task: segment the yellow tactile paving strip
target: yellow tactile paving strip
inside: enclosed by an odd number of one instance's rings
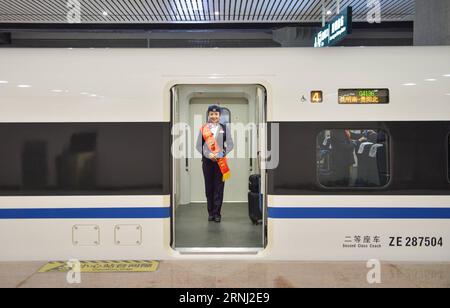
[[[74,263],[68,265],[68,262],[60,261],[55,262],[49,262],[37,271],[41,273],[60,272],[65,273],[75,269],[75,267],[79,268],[79,272],[84,273],[106,273],[129,272],[153,272],[158,269],[159,261],[79,261],[79,264],[75,266]]]

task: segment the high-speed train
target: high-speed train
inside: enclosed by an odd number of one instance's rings
[[[129,260],[150,259],[323,260],[450,261],[450,153],[450,47],[217,49],[0,49],[0,260]],[[236,153],[240,148],[242,154],[229,157],[232,178],[226,182],[223,220],[220,224],[207,222],[204,206],[204,185],[199,158],[194,150],[199,125],[206,120],[206,107],[213,103],[221,104],[226,125],[255,128],[253,134],[235,132]],[[261,175],[261,201],[262,223],[255,225],[248,218],[248,177],[253,174]],[[175,155],[176,150],[184,146],[190,156]],[[256,146],[256,156],[247,155],[246,149]]]

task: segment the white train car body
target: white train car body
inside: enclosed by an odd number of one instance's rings
[[[450,128],[450,47],[397,47],[391,48],[263,49],[44,49],[0,49],[0,125],[55,123],[155,123],[171,128],[171,89],[177,85],[263,85],[267,95],[266,122],[292,125],[314,123],[416,123],[439,123]],[[184,254],[171,247],[171,191],[164,194],[102,195],[83,194],[39,195],[2,192],[0,199],[0,261],[22,260],[199,259],[291,260],[364,260],[375,259],[395,261],[450,261],[450,182],[439,191],[405,188],[406,193],[366,191],[355,194],[344,191],[337,193],[294,193],[283,193],[283,189],[269,189],[267,196],[267,245],[257,253],[227,252]],[[390,104],[343,105],[338,103],[338,89],[387,88],[390,94]],[[308,100],[313,89],[323,91],[323,103],[314,104]],[[164,175],[168,177],[171,171],[163,166]],[[391,149],[395,151],[396,141],[393,135]],[[447,157],[443,157],[442,166],[448,167]],[[418,145],[429,148],[433,152],[433,144]],[[449,144],[443,137],[441,147]],[[279,179],[275,175],[269,182]]]

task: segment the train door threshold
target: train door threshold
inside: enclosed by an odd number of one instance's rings
[[[239,255],[256,255],[264,250],[264,248],[245,248],[241,247],[237,248],[213,248],[207,247],[209,248],[177,248],[176,251],[183,255]]]

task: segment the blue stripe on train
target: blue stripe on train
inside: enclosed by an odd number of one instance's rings
[[[164,218],[170,218],[170,208],[166,207],[148,207],[146,208],[56,208],[34,209],[0,209],[0,219],[113,219]]]
[[[450,219],[450,208],[328,208],[286,207],[282,208],[276,207],[268,207],[268,217],[275,219]],[[0,219],[128,219],[169,218],[171,214],[171,209],[167,207],[153,207],[149,208],[56,208],[34,209],[0,209]]]
[[[296,207],[292,208],[284,207],[268,207],[268,214],[269,218],[280,219],[450,219],[450,208],[328,208],[312,208]]]

